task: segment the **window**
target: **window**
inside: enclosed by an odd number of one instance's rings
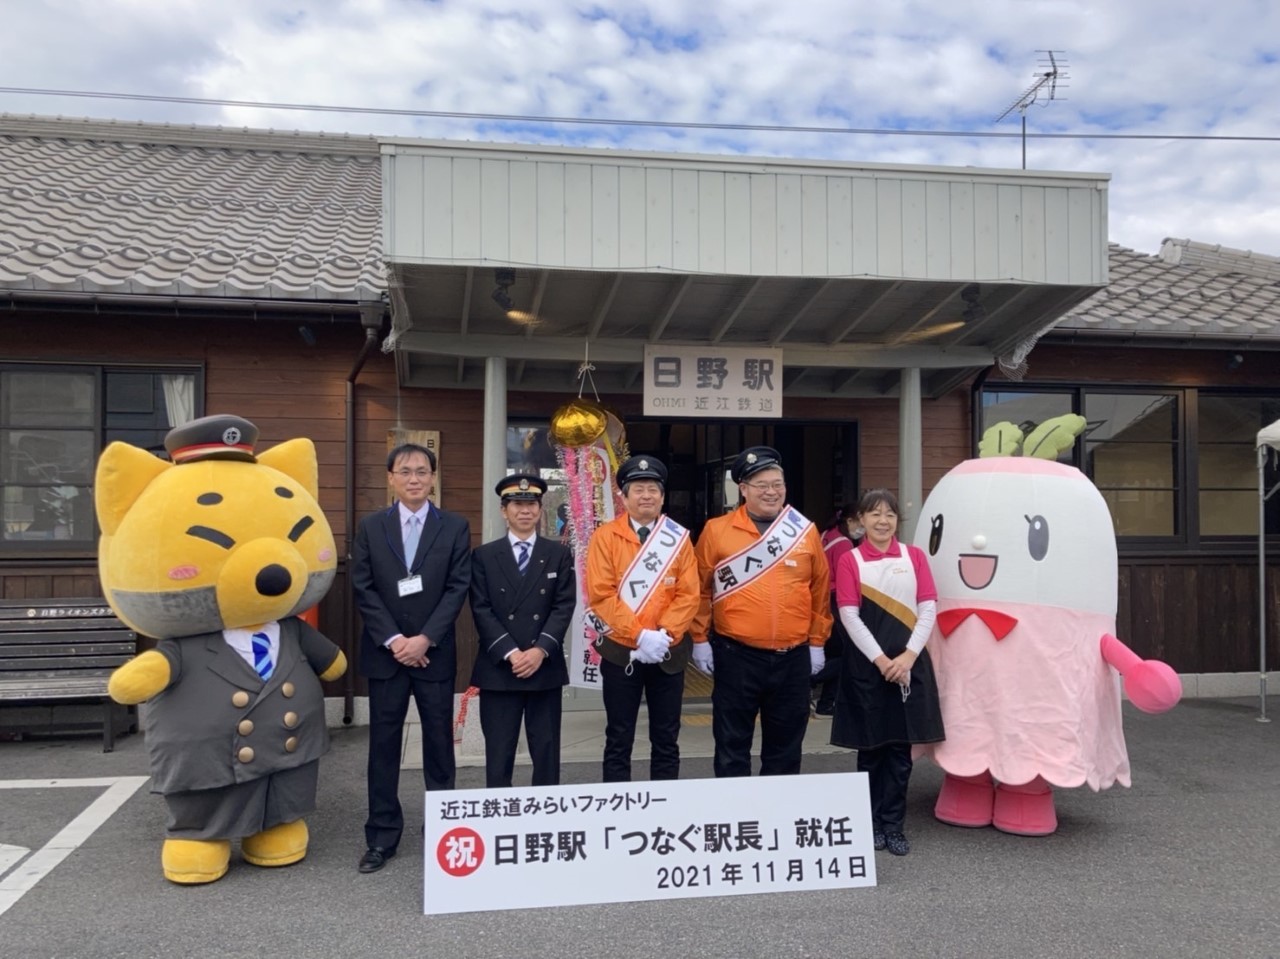
[[[1118,536],[1173,536],[1177,530],[1178,475],[1177,410],[1176,398],[1168,394],[1088,393],[1084,397],[1086,471],[1107,501]]]
[[[507,473],[521,472],[540,476],[549,486],[543,498],[539,535],[560,541],[567,537],[566,527],[568,522],[567,488],[564,473],[559,464],[555,448],[550,439],[546,421],[535,423],[509,423],[507,429]]]
[[[1099,488],[1110,509],[1117,535],[1137,544],[1144,540],[1180,540],[1191,547],[1258,535],[1258,478],[1255,442],[1257,431],[1280,418],[1280,396],[1220,395],[1200,390],[1133,391],[1088,388],[1003,387],[981,394],[982,431],[1000,422],[1013,422],[1025,435],[1046,419],[1069,412],[1081,413],[1088,422],[1083,436],[1058,459],[1083,470]],[[1278,494],[1267,503],[1266,533],[1280,535],[1280,498]],[[1264,480],[1268,490],[1280,482],[1280,467],[1273,461],[1267,464]]]
[[[1199,402],[1198,456],[1200,532],[1202,536],[1257,536],[1259,511],[1258,470],[1255,445],[1257,431],[1280,419],[1280,398],[1201,395]],[[1267,503],[1266,530],[1268,534],[1280,534],[1280,496],[1273,496]],[[1263,477],[1268,491],[1280,480],[1275,457],[1270,457]]]
[[[97,457],[104,444],[117,439],[163,453],[163,437],[172,426],[191,420],[196,414],[196,373],[189,371],[163,371],[120,368],[2,365],[0,369],[0,499],[3,505],[3,550],[92,549],[98,533],[94,518],[92,483]]]

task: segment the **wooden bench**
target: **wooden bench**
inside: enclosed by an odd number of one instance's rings
[[[122,710],[107,695],[107,682],[113,670],[136,654],[136,634],[122,623],[102,598],[75,598],[69,599],[0,600],[0,703],[27,705],[47,703],[101,702],[104,753],[114,749],[116,715]]]

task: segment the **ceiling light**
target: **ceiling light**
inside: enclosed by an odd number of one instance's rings
[[[491,295],[494,302],[505,312],[511,312],[514,308],[514,304],[505,287],[501,286],[496,286]]]
[[[505,312],[510,312],[515,308],[509,292],[510,287],[514,284],[516,277],[515,270],[508,268],[499,268],[494,271],[496,285],[491,295],[494,302]]]

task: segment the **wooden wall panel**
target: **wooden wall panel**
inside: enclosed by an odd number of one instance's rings
[[[1257,561],[1244,556],[1200,556],[1175,560],[1120,558],[1118,636],[1142,656],[1163,659],[1181,673],[1248,672],[1258,668]],[[1268,620],[1268,662],[1273,670],[1280,670],[1280,563],[1268,563],[1268,609],[1273,611]]]
[[[1029,370],[1023,382],[1113,383],[1119,385],[1160,385],[1186,387],[1251,388],[1276,389],[1280,381],[1280,351],[1247,350],[1244,364],[1234,372],[1227,369],[1227,361],[1234,354],[1242,352],[1237,348],[1209,349],[1166,349],[1138,346],[1117,340],[1113,347],[1070,345],[1068,331],[1060,331],[1038,344],[1028,358]],[[1004,380],[997,368],[988,381],[988,388],[997,386]]]

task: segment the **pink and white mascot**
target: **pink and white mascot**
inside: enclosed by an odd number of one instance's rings
[[[1111,518],[1101,493],[1079,470],[1033,455],[979,458],[959,464],[944,477],[925,500],[914,543],[926,551],[938,590],[937,623],[929,645],[937,676],[946,740],[923,749],[946,773],[934,813],[939,820],[957,826],[994,828],[1017,835],[1044,836],[1058,828],[1052,787],[1130,785],[1130,768],[1122,729],[1120,678],[1133,705],[1152,714],[1169,710],[1181,699],[1181,683],[1166,663],[1141,659],[1114,635],[1117,604],[1117,551]]]

